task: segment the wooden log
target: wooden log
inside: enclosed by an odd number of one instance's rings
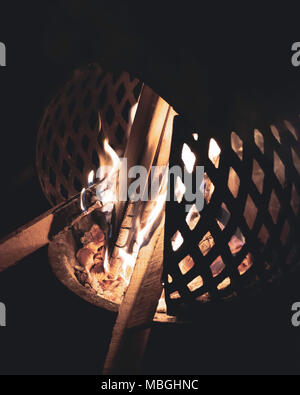
[[[28,224],[20,228],[8,236],[4,239],[0,241],[0,272],[12,266],[25,257],[29,255],[45,245],[49,243],[49,234],[53,220],[53,212],[51,210],[37,218]]]
[[[162,290],[162,285],[161,281],[163,252],[164,221],[156,230],[151,242],[140,251],[132,277],[127,291],[119,310],[118,316],[114,327],[110,344],[104,367],[103,374],[107,375],[120,374],[131,374],[136,373],[139,369],[150,332],[151,325]]]
[[[133,166],[140,165],[147,169],[149,180],[150,171],[166,128],[166,124],[170,111],[170,106],[147,86],[144,85],[141,95],[135,119],[133,124],[131,133],[125,155],[127,159],[127,170]],[[122,201],[116,203],[116,226],[118,237],[110,261],[110,273],[112,277],[117,276],[121,265],[120,252],[119,250],[127,245],[130,234],[130,230],[133,224],[133,220],[139,212],[142,202]],[[127,185],[130,186],[130,180],[127,176]],[[119,222],[122,221],[121,227]]]
[[[82,214],[80,203],[79,194],[65,203],[60,204],[44,213],[32,221],[21,227],[4,238],[0,242],[0,272],[14,265],[22,259],[36,251],[40,248],[48,244],[51,239],[62,230],[69,225]],[[92,204],[90,208],[94,207]]]
[[[144,85],[140,97],[139,103],[124,156],[127,160],[127,168],[129,169],[134,166],[139,165],[143,165],[148,169],[153,161],[153,160],[165,120],[169,106],[165,101],[161,98],[150,88],[146,85]],[[120,201],[116,203],[116,227],[117,234],[120,227],[122,220],[125,216],[127,201]],[[131,181],[127,176],[127,184],[129,187]],[[122,169],[120,173],[122,175]]]
[[[114,327],[110,344],[104,367],[103,374],[107,375],[116,374],[133,374],[138,372],[150,332],[151,326],[162,291],[163,286],[161,281],[163,266],[164,224],[164,213],[160,222],[152,234],[151,238],[146,245],[140,249],[133,273],[126,293],[119,310],[117,319]],[[169,159],[171,141],[173,120],[175,113],[173,109],[169,108],[167,114],[159,141],[156,148],[156,156],[152,163],[157,166],[163,166],[168,165]],[[148,202],[139,214],[142,215],[147,211],[147,207],[152,202]]]

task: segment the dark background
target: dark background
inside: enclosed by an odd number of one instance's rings
[[[1,5],[0,22],[0,40],[7,45],[7,68],[0,68],[0,124],[1,218],[0,235],[3,236],[49,208],[38,183],[35,167],[35,140],[43,109],[51,97],[76,67],[97,60],[108,70],[125,69],[151,86],[202,133],[227,133],[237,126],[241,116],[246,123],[248,117],[269,120],[281,118],[290,112],[298,111],[300,70],[291,66],[291,44],[300,40],[300,26],[296,20],[297,10],[277,10],[274,6],[266,8],[242,5],[239,9],[216,5],[209,7],[201,2],[137,1],[39,1],[14,1]],[[17,266],[0,275],[0,301],[7,303],[8,327],[0,329],[0,373],[43,373],[98,374],[101,370],[115,316],[95,308],[72,294],[54,278],[47,261],[47,247],[26,258]],[[295,277],[283,283],[282,287],[257,300],[207,309],[196,324],[185,327],[154,326],[144,361],[143,373],[298,373],[300,366],[300,330],[291,327],[291,303],[300,300],[300,279]]]

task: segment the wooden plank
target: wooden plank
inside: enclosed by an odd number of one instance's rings
[[[127,160],[127,169],[137,165],[142,165],[149,169],[156,151],[157,146],[162,130],[163,123],[166,117],[169,105],[162,99],[150,88],[146,85],[144,85],[140,97],[139,103],[127,146],[124,156]],[[125,214],[127,201],[121,201],[116,203],[115,210],[116,208],[116,233],[118,234],[119,229]],[[127,185],[129,186],[132,180],[127,177]],[[119,174],[123,174],[122,169]]]
[[[139,104],[125,155],[127,159],[127,171],[133,166],[140,165],[148,170],[148,178],[159,146],[166,127],[166,123],[169,116],[170,106],[154,92],[148,86],[144,85],[139,102]],[[114,233],[118,235],[115,241],[115,247],[112,253],[110,261],[110,272],[113,277],[117,275],[120,267],[120,249],[128,244],[132,222],[132,218],[136,216],[143,205],[141,201],[135,202],[122,201],[116,203],[116,224]],[[127,186],[129,186],[131,179],[127,178]],[[124,174],[123,177],[128,176]]]
[[[49,240],[48,236],[50,231],[53,220],[53,214],[50,209],[49,212],[36,219],[30,223],[20,228],[8,236],[7,238],[0,242],[0,272],[8,268],[45,245],[48,244]]]
[[[79,197],[75,196],[74,198],[53,208],[10,234],[0,241],[0,272],[5,270],[14,265],[25,257],[31,254],[40,248],[48,244],[52,237],[71,223],[82,212],[80,208]]]
[[[162,272],[163,246],[163,221],[161,227],[157,228],[151,242],[145,247],[141,249],[128,289],[119,310],[118,316],[113,331],[108,353],[106,359],[103,374],[107,375],[120,374],[129,374],[136,373],[139,369],[150,332],[151,325],[162,290],[161,278]]]
[[[157,305],[162,292],[162,285],[161,280],[163,265],[164,225],[164,214],[161,221],[154,231],[150,241],[140,250],[131,280],[123,301],[120,307],[117,319],[114,327],[110,344],[104,367],[103,374],[107,375],[116,374],[130,374],[137,373],[139,369],[150,332],[151,324],[156,311]],[[155,166],[161,166],[168,165],[169,159],[171,141],[173,120],[175,113],[173,109],[169,107],[163,131],[157,144]]]

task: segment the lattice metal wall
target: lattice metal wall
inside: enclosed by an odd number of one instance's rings
[[[233,296],[251,293],[280,278],[285,271],[296,266],[300,260],[300,247],[298,237],[300,217],[299,207],[300,201],[300,123],[298,117],[290,122],[285,121],[275,126],[265,125],[258,130],[241,130],[216,137],[196,136],[193,129],[178,116],[174,123],[174,133],[171,152],[170,165],[179,165],[183,170],[185,165],[182,156],[182,150],[185,143],[196,157],[193,173],[194,182],[196,177],[195,166],[204,166],[205,172],[204,180],[201,187],[204,191],[205,201],[204,209],[200,213],[193,207],[187,215],[184,205],[192,203],[181,196],[182,202],[178,203],[178,197],[167,203],[166,214],[166,230],[164,268],[164,277],[166,298],[169,314],[176,314],[182,306],[195,306],[202,302],[229,298]],[[170,197],[174,196],[178,180],[170,179]],[[214,145],[221,149],[220,156],[213,158],[211,152]]]
[[[88,172],[99,168],[101,152],[101,140],[104,132],[109,139],[110,144],[121,156],[126,146],[130,125],[130,110],[137,102],[141,89],[142,84],[136,79],[132,79],[127,72],[116,73],[106,72],[97,64],[92,64],[84,68],[75,70],[71,79],[62,88],[58,94],[50,103],[44,113],[38,135],[36,161],[42,188],[49,202],[54,205],[75,195],[86,185]],[[99,122],[99,114],[101,119],[101,126]]]

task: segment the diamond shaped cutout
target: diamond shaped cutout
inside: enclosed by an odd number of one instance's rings
[[[230,277],[226,277],[228,278],[225,278],[222,282],[218,284],[217,288],[219,291],[222,290],[226,289],[231,283]]]
[[[66,161],[64,159],[62,166],[62,172],[65,178],[68,179],[70,172],[70,167]]]
[[[78,133],[80,125],[81,125],[81,120],[79,115],[77,115],[73,122],[73,129],[76,134]]]
[[[110,125],[111,125],[114,119],[115,113],[112,106],[109,106],[106,113],[106,120],[109,126]]]
[[[66,199],[68,199],[68,193],[64,186],[62,185],[60,185],[60,189],[62,196]]]
[[[187,286],[191,292],[192,292],[202,287],[203,285],[203,280],[201,276],[199,275],[190,282],[187,285]]]
[[[181,202],[186,191],[186,188],[182,180],[178,175],[176,179],[175,189],[174,191],[176,199],[178,203],[182,203]]]
[[[240,179],[235,170],[231,167],[230,167],[228,179],[228,187],[234,198],[237,198],[240,186]]]
[[[261,132],[257,129],[255,129],[254,132],[254,137],[255,143],[261,152],[264,154],[264,138]]]
[[[231,135],[231,145],[233,150],[237,155],[242,162],[243,156],[243,143],[239,136],[234,132],[232,132]]]
[[[285,187],[286,182],[285,177],[285,167],[283,163],[280,158],[276,152],[274,152],[274,172],[276,176],[282,187]]]
[[[180,295],[178,291],[174,291],[176,292],[172,292],[170,295],[170,299],[174,300],[179,299],[180,299]]]
[[[264,245],[266,245],[270,237],[270,235],[267,229],[264,224],[263,224],[258,234],[258,238],[260,242]]]
[[[245,238],[240,229],[238,227],[235,233],[231,238],[228,244],[228,245],[233,256],[234,256],[241,250],[245,243]]]
[[[210,265],[210,269],[212,274],[214,278],[218,276],[225,268],[225,265],[221,256],[218,256],[215,261]]]
[[[79,192],[82,190],[82,185],[78,178],[76,176],[74,179],[73,185],[75,189]]]
[[[210,160],[216,168],[218,168],[220,159],[221,150],[218,144],[215,139],[210,139],[209,147],[209,151],[208,156]]]
[[[242,262],[238,267],[239,274],[242,275],[244,274],[251,268],[253,264],[252,256],[249,252]]]
[[[171,239],[171,243],[173,251],[177,251],[181,246],[183,244],[184,240],[180,232],[181,231],[177,231],[172,237]]]
[[[253,168],[252,175],[252,179],[258,190],[261,195],[263,193],[264,179],[264,173],[262,169],[256,160],[254,158],[253,163]]]
[[[182,160],[188,173],[192,173],[193,171],[196,160],[195,154],[191,151],[190,147],[185,143],[183,145],[182,152],[182,156],[181,154]]]
[[[209,203],[215,190],[215,187],[213,183],[206,173],[204,173],[204,180],[200,188],[200,189],[204,195],[205,200],[207,204]]]
[[[210,232],[207,232],[198,245],[203,256],[206,256],[213,247],[215,244],[214,240]]]
[[[224,230],[230,220],[231,214],[226,204],[224,202],[221,204],[220,213],[217,218],[217,223],[221,230]]]
[[[246,202],[244,213],[244,216],[250,230],[251,229],[252,229],[256,219],[258,210],[252,199],[250,195],[248,195]]]
[[[84,168],[84,164],[83,160],[80,155],[77,155],[76,162],[76,166],[78,170],[82,173]]]
[[[287,128],[298,142],[299,138],[296,128],[295,130],[295,128],[289,121],[285,120],[284,123]]]
[[[89,151],[88,150],[89,145],[90,141],[88,137],[86,136],[88,135],[84,135],[81,142],[82,143],[82,147],[85,152]]]
[[[194,262],[191,256],[189,255],[188,254],[178,265],[180,270],[183,275],[187,273],[194,265]]]
[[[275,125],[271,125],[270,128],[273,135],[278,142],[281,143],[280,135],[278,130]]]
[[[196,226],[200,219],[200,214],[197,209],[195,205],[192,205],[186,217],[186,222],[190,229],[191,230],[193,230]]]
[[[274,223],[275,224],[277,223],[279,211],[280,211],[280,204],[278,199],[274,190],[273,190],[270,198],[269,205],[268,209]]]
[[[74,152],[74,144],[71,138],[69,137],[66,145],[66,149],[69,155],[72,157]]]

